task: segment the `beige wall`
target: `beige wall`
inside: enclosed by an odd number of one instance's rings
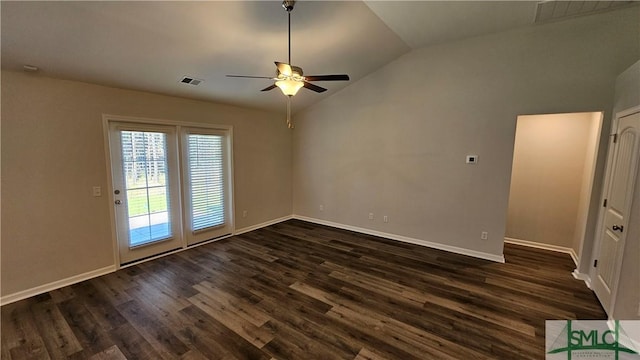
[[[415,50],[295,116],[293,155],[294,214],[494,254],[502,254],[516,118],[521,114],[605,111],[605,129],[610,121],[615,77],[639,57],[639,18],[637,8],[527,28]],[[467,154],[479,155],[478,165],[467,165],[464,160]],[[481,231],[489,231],[489,240],[480,240]],[[381,222],[381,215],[389,215],[389,223]],[[370,211],[377,215],[373,221],[367,219]]]
[[[594,123],[599,124],[599,116],[594,118],[594,113],[573,113],[571,114],[554,114],[519,116],[517,120],[509,200],[507,216],[506,237],[574,249],[577,254],[579,249],[574,246],[578,221],[581,213],[585,211],[585,201],[580,201],[591,194],[585,194],[589,178],[585,179],[585,172],[592,176],[593,148],[596,144],[592,139],[600,134],[594,131]]]
[[[640,319],[640,172],[636,178],[635,189],[628,227],[624,253],[618,292],[615,301],[613,316],[617,319]],[[640,60],[619,76],[616,82],[615,101],[614,111],[618,112],[640,105]]]
[[[210,103],[30,75],[2,71],[1,108],[2,121],[1,156],[2,175],[1,292],[3,296],[112,265],[114,261],[110,223],[105,152],[102,123],[102,113],[128,116],[231,125],[234,130],[235,206],[237,230],[291,214],[291,135],[280,115]],[[102,186],[104,195],[98,198],[92,197],[92,186]],[[248,217],[242,218],[242,210],[248,210]]]
[[[416,50],[402,57],[311,108],[296,115],[292,159],[290,131],[283,126],[281,115],[203,102],[2,71],[1,188],[1,296],[114,264],[107,197],[92,198],[91,187],[98,184],[106,191],[106,169],[101,119],[101,113],[234,125],[234,143],[236,228],[242,228],[290,214],[293,194],[293,213],[494,254],[502,254],[516,116],[523,114],[606,110],[604,129],[608,128],[615,76],[640,57],[638,8],[539,26]],[[463,164],[467,153],[481,156],[478,165]],[[489,231],[489,240],[479,240],[480,231]],[[596,173],[602,174],[602,159],[600,155]],[[369,211],[377,214],[373,222],[367,219]],[[382,223],[382,215],[389,215],[389,223]],[[247,219],[237,215],[248,209]]]

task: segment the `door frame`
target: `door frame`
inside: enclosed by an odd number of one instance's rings
[[[521,114],[516,117],[511,162],[515,157],[515,142],[518,135],[518,122],[522,117],[531,116],[559,116],[589,113],[590,114],[598,114],[597,123],[597,129],[591,134],[593,143],[589,143],[587,147],[587,156],[592,158],[588,165],[592,168],[588,171],[583,171],[583,181],[587,180],[582,187],[587,189],[579,194],[579,201],[584,203],[583,209],[578,208],[576,227],[580,242],[578,252],[571,248],[535,242],[507,237],[503,238],[505,242],[544,249],[554,251],[566,253],[570,255],[576,267],[573,273],[573,277],[585,281],[590,288],[587,274],[582,274],[578,271],[582,266],[583,261],[589,260],[592,253],[592,248],[593,240],[589,240],[588,234],[588,228],[597,220],[597,216],[592,209],[594,198],[599,191],[596,187],[596,180],[598,176],[597,169],[599,154],[604,150],[601,141],[603,130],[605,112],[602,110],[593,110],[591,111],[577,111],[557,113],[543,113]],[[513,174],[513,166],[510,175],[510,184]],[[505,232],[508,220],[505,223]],[[511,189],[509,189],[509,194],[511,197]],[[508,211],[505,217],[508,217]]]
[[[616,113],[612,121],[611,128],[609,134],[609,140],[608,144],[606,166],[603,174],[604,178],[600,200],[600,204],[603,204],[605,199],[609,197],[609,187],[611,179],[610,171],[613,165],[614,147],[613,139],[614,135],[618,133],[619,121],[622,118],[640,112],[640,105],[620,111]],[[606,214],[606,207],[600,206],[590,262],[589,275],[592,283],[596,278],[596,267],[593,266],[594,260],[599,258],[599,251],[602,240],[600,235],[604,229],[604,218]],[[620,251],[622,255],[619,262],[615,264],[614,275],[616,281],[611,292],[611,301],[608,309],[604,309],[610,320],[614,310],[618,292],[619,282],[624,256],[624,250],[628,232],[621,235],[620,242]],[[634,185],[640,169],[640,164],[636,165],[636,170],[631,181]],[[630,202],[628,210],[626,208],[627,217],[624,225],[628,227],[629,213],[632,205]],[[634,192],[640,190],[634,188]],[[640,162],[640,158],[636,161]]]
[[[102,113],[103,139],[105,152],[108,196],[111,235],[112,241],[112,248],[116,270],[135,265],[141,262],[155,259],[166,255],[184,250],[190,247],[202,245],[232,236],[235,232],[235,213],[233,143],[233,126],[207,123],[178,121],[174,120],[160,119],[106,114]],[[172,126],[176,128],[178,148],[182,150],[182,139],[180,135],[182,128],[198,128],[224,131],[228,133],[227,143],[228,147],[227,160],[229,173],[227,177],[228,181],[228,189],[230,198],[229,203],[229,210],[230,234],[206,241],[200,242],[189,246],[186,241],[186,237],[182,234],[182,243],[180,248],[169,252],[156,255],[123,265],[121,263],[117,234],[116,223],[117,214],[113,205],[115,200],[114,193],[113,172],[111,167],[110,124],[111,122],[146,124],[151,125]],[[184,184],[183,173],[181,169],[176,169],[179,173],[179,188],[183,190]],[[181,167],[182,158],[178,153],[178,161]],[[183,233],[185,228],[181,226]]]

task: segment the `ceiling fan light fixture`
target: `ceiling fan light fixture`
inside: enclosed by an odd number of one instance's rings
[[[310,82],[317,81],[349,81],[349,76],[345,74],[321,75],[315,75],[303,76],[303,68],[291,65],[291,13],[296,2],[295,0],[284,0],[282,3],[283,8],[287,11],[288,19],[288,63],[275,61],[276,69],[275,77],[236,75],[227,75],[227,77],[248,78],[258,78],[275,80],[274,84],[268,86],[260,91],[269,91],[278,87],[287,98],[287,124],[292,130],[294,127],[291,121],[291,98],[303,87],[313,92],[320,93],[327,91],[327,89],[316,85]]]
[[[295,96],[299,89],[303,87],[304,83],[302,81],[298,81],[290,79],[284,79],[282,80],[277,80],[275,83],[276,86],[280,88],[284,95],[291,96]]]

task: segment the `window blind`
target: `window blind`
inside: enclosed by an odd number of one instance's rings
[[[188,134],[188,167],[191,202],[191,228],[193,232],[225,224],[224,193],[223,154],[223,137],[218,135],[198,134]]]

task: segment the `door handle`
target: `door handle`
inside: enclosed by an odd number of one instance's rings
[[[620,226],[614,224],[612,227],[612,230],[616,231],[620,231],[621,233],[623,232],[623,228],[624,228],[622,225]]]
[[[122,203],[121,200],[115,200],[115,204],[118,205],[120,205]]]

